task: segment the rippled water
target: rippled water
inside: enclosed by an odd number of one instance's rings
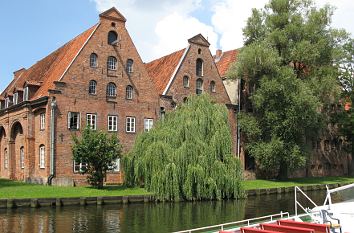
[[[116,232],[139,233],[143,232],[154,233],[170,232],[180,230],[234,221],[286,211],[294,213],[294,197],[293,193],[278,195],[270,195],[258,197],[251,197],[246,200],[231,201],[168,203],[148,203],[121,205],[88,206],[84,207],[79,206],[56,208],[41,208],[37,209],[21,208],[10,210],[4,209],[0,210],[0,232],[7,233],[27,233],[48,232],[52,233],[56,232],[61,233],[81,232],[90,233],[107,232],[111,233]],[[317,191],[308,193],[316,202],[321,203],[324,197],[324,191]]]

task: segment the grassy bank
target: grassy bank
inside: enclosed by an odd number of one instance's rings
[[[326,184],[347,183],[352,182],[354,183],[354,177],[317,177],[315,178],[302,178],[290,179],[285,181],[269,180],[251,180],[243,181],[244,187],[246,190],[261,189],[273,188],[288,187],[301,186],[312,185],[321,184],[325,185]]]
[[[0,179],[0,199],[5,198],[51,198],[80,197],[112,196],[146,195],[152,194],[141,188],[126,188],[122,186],[106,186],[104,189],[100,190],[89,187],[61,187],[40,185],[30,184],[2,179]],[[247,190],[286,187],[300,186],[320,184],[347,183],[354,182],[354,178],[342,177],[322,177],[318,178],[308,178],[290,179],[286,181],[264,180],[257,180],[243,181],[244,188]]]
[[[127,188],[120,186],[108,186],[101,190],[96,189],[89,187],[61,187],[40,185],[30,184],[2,179],[0,179],[0,199],[5,198],[54,198],[58,197],[62,198],[67,197],[85,197],[108,196],[118,196],[141,195],[150,194],[145,189],[139,188]]]

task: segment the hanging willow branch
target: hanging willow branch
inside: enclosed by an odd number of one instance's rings
[[[159,200],[198,200],[232,198],[239,198],[242,194],[241,180],[242,174],[240,163],[231,153],[231,135],[226,107],[212,103],[209,96],[203,95],[201,96],[190,97],[188,103],[184,104],[175,111],[167,114],[164,120],[157,123],[150,132],[139,135],[131,152],[124,158],[125,184],[129,186],[144,185],[147,190],[155,193]]]

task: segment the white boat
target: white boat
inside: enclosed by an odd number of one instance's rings
[[[354,184],[348,185],[333,189],[327,189],[327,194],[325,199],[323,205],[319,206],[310,199],[299,187],[295,187],[295,215],[291,216],[288,212],[282,212],[278,214],[271,215],[222,224],[203,227],[180,231],[173,233],[187,233],[202,232],[225,233],[271,233],[275,232],[298,233],[354,233]],[[297,200],[302,195],[314,206],[310,207],[305,207]],[[340,196],[333,199],[333,195],[346,192],[349,190],[349,195]],[[336,203],[333,202],[334,199],[340,202]],[[301,209],[303,213],[298,213]]]

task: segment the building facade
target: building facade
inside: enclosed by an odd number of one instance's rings
[[[44,184],[48,182],[59,185],[71,185],[86,182],[86,177],[79,174],[79,169],[86,165],[73,162],[71,147],[73,135],[78,135],[83,128],[87,126],[97,130],[103,130],[118,136],[123,146],[125,151],[129,150],[133,143],[137,133],[149,130],[159,113],[159,99],[154,87],[149,78],[145,67],[125,26],[126,19],[114,8],[100,14],[100,19],[98,23],[28,69],[22,69],[14,73],[14,79],[1,95],[0,126],[0,177]],[[117,169],[107,176],[107,182],[118,183],[122,181],[122,173],[117,159]]]

